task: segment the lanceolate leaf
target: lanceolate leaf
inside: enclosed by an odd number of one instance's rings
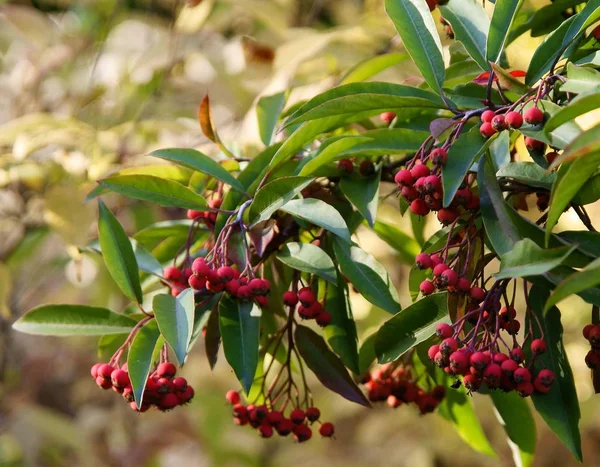
[[[536,442],[536,426],[530,410],[529,405],[526,400],[517,395],[515,391],[507,393],[496,391],[491,391],[490,396],[494,404],[496,416],[498,420],[503,426],[506,432],[509,445],[513,453],[514,462],[517,467],[529,467],[533,461]]]
[[[239,191],[244,191],[244,188],[239,181],[217,162],[208,156],[194,149],[178,148],[171,148],[154,151],[149,155],[167,160],[208,175],[217,179],[229,185],[233,188]]]
[[[251,387],[258,363],[259,353],[260,310],[253,302],[243,302],[232,299],[227,296],[223,296],[220,302],[219,310],[220,318],[220,328],[225,356],[247,394]]]
[[[210,313],[206,326],[205,345],[205,351],[210,368],[213,370],[217,362],[218,355],[221,344],[221,338],[219,313],[218,309],[213,309]]]
[[[286,92],[281,92],[273,95],[261,97],[258,102],[256,108],[259,131],[260,136],[263,143],[268,146],[271,142],[273,135],[275,131],[280,114],[285,104],[286,98]]]
[[[104,261],[110,274],[125,295],[131,299],[141,303],[143,299],[139,278],[139,271],[138,266],[131,243],[124,230],[118,221],[101,200],[99,203],[99,216],[98,227],[99,241],[103,254]]]
[[[184,364],[192,334],[194,322],[194,296],[193,289],[188,288],[176,297],[165,294],[160,294],[153,297],[153,310],[161,333],[173,350],[180,365]]]
[[[142,327],[135,336],[129,350],[127,364],[132,387],[137,406],[141,408],[143,401],[143,395],[149,373],[153,363],[153,355],[156,347],[159,341],[160,333],[156,321],[152,320]]]
[[[598,102],[600,102],[600,91],[587,94],[582,94],[577,97],[550,118],[544,126],[544,131],[549,133],[563,124],[573,120],[579,116],[598,108]]]
[[[577,247],[576,245],[560,247],[551,249],[542,249],[532,240],[526,238],[515,243],[512,250],[502,255],[502,259],[500,271],[495,275],[496,279],[501,279],[532,276],[539,275],[546,273],[562,264],[565,260]]]
[[[397,314],[384,323],[377,333],[375,344],[375,352],[380,363],[393,362],[414,346],[430,338],[435,332],[436,326],[441,323],[450,323],[450,318],[447,309],[447,293],[439,293],[425,297]]]
[[[442,180],[444,196],[443,203],[445,207],[450,205],[465,176],[474,163],[488,147],[494,139],[485,140],[482,136],[477,125],[467,133],[461,136],[450,148],[448,152],[448,162],[442,169]]]
[[[508,39],[511,27],[524,0],[502,0],[495,4],[489,31],[489,35],[487,40],[486,55],[487,60],[498,63],[501,57]]]
[[[379,203],[379,188],[381,176],[381,167],[380,165],[374,175],[368,177],[360,176],[342,178],[339,186],[344,195],[363,217],[372,228],[374,226],[377,215],[377,211]]]
[[[337,239],[334,242],[334,251],[342,272],[349,280],[352,284],[368,301],[382,309],[391,313],[397,313],[400,309],[400,305],[398,301],[397,292],[385,268],[370,255],[353,243],[351,246]]]
[[[370,138],[366,138],[362,136],[349,136],[340,138],[336,137],[328,140],[323,143],[316,154],[299,167],[301,167],[299,175],[306,176],[314,174],[319,168],[344,156],[344,151],[348,150],[362,143],[370,141]]]
[[[527,185],[546,189],[550,190],[556,178],[556,173],[552,172],[549,172],[534,162],[512,162],[501,168],[496,174],[498,178],[506,178],[520,182]]]
[[[363,393],[358,387],[349,374],[340,359],[329,348],[322,337],[309,328],[301,325],[297,325],[294,335],[295,341],[299,352],[308,367],[317,377],[322,384],[329,389],[337,393],[343,397],[366,407],[370,407],[370,404]]]
[[[445,68],[443,59],[441,42],[433,19],[426,2],[422,0],[385,0],[385,6],[386,12],[394,24],[398,33],[402,39],[403,44],[428,84],[433,90],[440,93],[445,79]]]
[[[389,54],[380,55],[370,58],[361,62],[349,71],[343,79],[341,80],[340,85],[364,81],[374,76],[387,69],[403,62],[410,57],[405,53],[387,53]]]
[[[307,243],[291,242],[285,244],[281,250],[277,255],[277,259],[294,269],[316,275],[335,284],[336,280],[336,272],[334,264],[330,257],[319,247],[315,245]]]
[[[249,210],[249,216],[253,225],[270,218],[272,214],[298,195],[306,186],[312,182],[313,178],[307,177],[282,177],[266,184],[257,192]]]
[[[82,335],[97,336],[128,333],[137,324],[135,320],[124,315],[118,314],[104,308],[92,307],[80,305],[45,305],[33,309],[16,321],[12,327],[18,331],[29,334],[64,336],[78,336]]]
[[[582,462],[581,440],[579,429],[580,411],[573,376],[562,341],[563,329],[561,322],[561,312],[553,306],[544,316],[543,309],[548,296],[547,292],[534,286],[529,294],[529,301],[532,308],[543,328],[543,335],[548,347],[547,352],[538,357],[541,367],[549,369],[555,373],[556,379],[549,393],[545,394],[533,393],[532,398],[535,407],[551,429],[580,462]],[[533,322],[534,338],[542,337],[537,325]]]
[[[208,211],[206,200],[202,197],[185,186],[175,181],[148,175],[127,175],[123,176],[110,177],[97,182],[102,186],[120,194],[133,198],[158,204],[162,206],[170,206],[201,211]]]
[[[448,21],[451,25],[456,39],[462,43],[469,54],[479,65],[484,70],[489,69],[489,64],[486,58],[486,46],[490,24],[490,20],[485,10],[477,0],[451,0],[445,5],[439,7],[444,19]]]
[[[305,198],[307,199],[293,200],[288,202],[280,209],[283,211],[298,217],[323,228],[331,232],[346,242],[350,242],[350,235],[346,223],[340,213],[332,206],[320,200],[312,198]]]
[[[561,282],[558,285],[548,300],[544,308],[544,312],[548,312],[551,308],[564,299],[571,295],[576,294],[600,285],[600,257],[590,263],[583,269],[567,277]]]
[[[419,244],[412,238],[398,228],[390,224],[385,223],[381,221],[377,221],[373,227],[374,232],[390,246],[399,253],[398,254],[405,264],[413,265],[416,255],[420,253],[421,250]]]

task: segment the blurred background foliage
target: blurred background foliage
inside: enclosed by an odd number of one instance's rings
[[[84,303],[122,309],[126,304],[96,256],[83,254],[81,248],[95,236],[95,204],[84,202],[96,179],[118,170],[168,170],[144,155],[160,147],[194,147],[219,159],[219,150],[202,135],[195,115],[202,96],[210,90],[214,122],[225,145],[239,156],[251,157],[262,148],[254,112],[258,98],[289,90],[288,107],[339,82],[357,63],[385,52],[402,52],[379,0],[212,0],[196,1],[160,0],[0,0],[0,466],[267,466],[302,465],[363,466],[511,465],[513,456],[486,396],[474,397],[484,429],[499,456],[492,458],[476,453],[463,442],[447,422],[436,416],[419,417],[413,407],[362,409],[324,390],[315,391],[326,418],[337,423],[336,441],[320,440],[297,446],[288,439],[263,441],[253,432],[234,426],[222,393],[237,383],[224,361],[211,373],[199,347],[182,372],[198,390],[192,406],[166,414],[155,412],[139,415],[124,409],[123,403],[97,390],[87,373],[98,358],[93,340],[41,338],[12,333],[9,325],[27,310],[43,302]],[[579,331],[589,319],[589,307],[574,297],[563,306],[567,348],[576,376],[583,417],[584,455],[591,466],[600,458],[600,416],[583,359],[587,349]],[[158,208],[111,195],[106,200],[130,232],[160,220],[182,217],[179,211]],[[405,304],[410,303],[406,283],[408,262],[372,235],[360,231],[358,239],[390,269]],[[538,419],[538,446],[535,465],[570,465],[576,462]],[[526,34],[511,45],[507,54],[513,68],[524,69],[539,39]],[[354,308],[363,340],[381,321],[383,314],[355,296]],[[375,79],[418,84],[421,80],[408,60],[377,75]],[[410,233],[410,221],[400,218],[392,196],[378,214]],[[155,245],[154,254],[165,260],[173,245]],[[566,213],[562,228],[582,228]],[[468,80],[478,74],[459,69],[455,79]],[[587,128],[599,118],[589,114],[581,124]],[[425,225],[425,236],[435,232],[437,225]],[[527,3],[527,12],[548,2]],[[173,170],[173,178],[186,176]]]

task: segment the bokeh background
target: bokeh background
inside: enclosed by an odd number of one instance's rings
[[[255,118],[256,98],[291,88],[289,105],[335,85],[353,65],[378,53],[402,50],[379,0],[213,0],[188,2],[172,0],[0,0],[0,466],[368,466],[512,465],[511,449],[485,395],[473,399],[497,458],[477,454],[439,416],[420,417],[414,407],[363,409],[313,385],[325,418],[337,423],[336,441],[315,439],[300,446],[287,439],[260,440],[254,431],[234,426],[222,394],[238,386],[223,358],[212,373],[198,345],[183,372],[198,392],[191,406],[165,414],[152,412],[137,416],[112,394],[99,391],[89,376],[89,368],[98,358],[95,339],[60,339],[28,336],[11,331],[11,323],[32,307],[45,302],[94,304],[121,310],[127,305],[97,257],[84,254],[79,249],[95,237],[95,204],[83,203],[95,180],[115,170],[152,163],[144,154],[161,147],[195,147],[218,158],[218,150],[202,135],[195,116],[200,99],[209,90],[216,124],[222,139],[232,151],[251,157],[261,149]],[[579,331],[590,318],[590,306],[572,298],[562,305],[568,353],[574,368],[582,413],[585,464],[600,465],[600,413],[583,359],[588,348]],[[162,219],[176,219],[183,213],[106,195],[106,201],[130,232]],[[358,239],[390,269],[406,306],[410,301],[406,286],[408,267],[397,254],[371,234],[361,231]],[[538,445],[535,466],[577,464],[538,416]],[[362,339],[370,334],[386,317],[358,297],[352,299]],[[511,67],[525,70],[532,52],[541,39],[525,35],[508,49]],[[408,61],[377,75],[375,79],[419,84],[420,77]],[[401,218],[390,197],[379,214],[410,232],[410,224]],[[581,229],[576,217],[566,213],[560,228]],[[587,128],[599,118],[589,114],[579,122]],[[438,226],[430,220],[425,232],[433,233]],[[598,206],[589,211],[598,220]]]

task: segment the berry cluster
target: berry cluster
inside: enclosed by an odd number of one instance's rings
[[[370,160],[367,159],[360,162],[358,170],[360,174],[365,177],[369,177],[374,175],[376,171],[375,164]],[[351,175],[354,171],[354,164],[353,160],[349,159],[342,159],[338,161],[337,166],[338,171],[343,175]]]
[[[297,293],[292,291],[286,291],[283,295],[283,304],[293,309],[299,303],[297,310],[298,315],[301,319],[306,320],[315,319],[318,325],[324,327],[331,323],[332,318],[330,313],[325,310],[323,303],[318,301],[310,287],[305,287],[300,289]]]
[[[445,388],[442,386],[435,386],[429,391],[420,387],[414,379],[412,373],[410,366],[395,366],[387,364],[368,373],[364,376],[361,382],[367,390],[367,395],[370,401],[375,402],[386,402],[390,407],[395,408],[404,404],[408,404],[412,403],[416,404],[422,414],[430,413],[434,411],[445,396]]]
[[[546,352],[546,342],[542,339],[533,339],[529,347],[531,358],[527,361],[522,347],[515,343],[513,347],[506,353],[501,352],[496,340],[486,346],[487,338],[483,338],[478,341],[470,336],[470,331],[462,341],[459,336],[464,321],[459,321],[453,326],[443,323],[437,325],[436,334],[441,340],[440,344],[435,344],[428,349],[428,356],[432,361],[450,375],[463,377],[462,382],[470,392],[476,392],[484,382],[489,389],[500,389],[506,392],[516,390],[522,398],[529,396],[535,392],[544,393],[549,392],[555,379],[554,373],[547,369],[541,369],[536,375],[534,364],[536,357]]]
[[[458,272],[450,266],[457,265],[458,257],[451,258],[448,265],[438,253],[433,254],[421,253],[416,256],[416,267],[423,270],[432,270],[433,278],[424,280],[420,285],[420,290],[423,295],[429,295],[438,290],[447,290],[451,292],[456,292],[468,295],[474,299],[478,299],[480,303],[485,297],[485,291],[479,287],[471,287],[471,282],[465,277],[460,276]]]
[[[163,362],[157,366],[156,370],[148,376],[143,395],[143,401],[140,407],[136,404],[126,364],[119,368],[107,363],[96,363],[91,369],[91,374],[99,387],[106,390],[112,388],[115,392],[120,393],[133,410],[140,412],[146,412],[151,406],[155,406],[158,410],[165,411],[171,410],[177,406],[187,404],[194,397],[194,390],[183,377],[176,377],[176,366],[169,362]]]
[[[208,201],[208,206],[215,211],[205,211],[187,210],[187,218],[191,220],[198,221],[203,221],[209,230],[213,230],[214,228],[218,213],[217,211],[221,206],[223,200],[219,198]]]
[[[591,346],[591,349],[588,353],[585,358],[585,362],[588,367],[592,369],[600,368],[600,326],[593,324],[589,324],[584,327],[583,331],[583,335],[586,340],[588,340]]]
[[[533,125],[539,125],[543,123],[545,117],[543,111],[536,107],[531,107],[523,112],[523,114],[513,110],[506,111],[502,110],[495,112],[492,110],[485,110],[481,115],[481,122],[480,131],[483,137],[488,138],[499,132],[509,129],[520,129],[524,122]],[[530,137],[525,137],[525,145],[530,152],[544,152],[546,146],[543,142]]]
[[[313,436],[311,427],[315,422],[320,424],[319,433],[324,437],[332,437],[334,433],[334,426],[331,422],[320,423],[320,411],[317,407],[309,407],[305,410],[298,408],[291,409],[286,417],[286,407],[282,406],[279,411],[272,407],[270,409],[265,405],[257,405],[251,404],[245,405],[240,402],[240,396],[238,392],[231,390],[226,393],[226,401],[233,406],[233,417],[236,424],[241,426],[248,425],[256,429],[262,438],[271,438],[275,432],[284,437],[293,434],[294,440],[300,443],[307,441]]]

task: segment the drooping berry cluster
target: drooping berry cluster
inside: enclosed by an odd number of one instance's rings
[[[226,401],[233,406],[233,417],[236,424],[241,426],[248,425],[256,429],[262,438],[271,438],[275,432],[284,438],[292,433],[296,442],[304,442],[311,439],[313,430],[312,425],[316,423],[320,424],[319,433],[324,437],[332,437],[334,433],[334,425],[329,422],[320,422],[320,410],[315,407],[309,407],[304,410],[300,408],[288,408],[284,405],[278,410],[271,405],[270,409],[267,405],[242,404],[239,393],[233,390],[226,392]]]
[[[314,319],[320,326],[324,327],[331,323],[332,318],[330,313],[324,309],[323,303],[319,302],[310,287],[303,287],[298,292],[288,291],[283,294],[283,304],[294,309],[299,302],[300,304],[297,309],[298,316],[304,320],[309,320]]]
[[[416,256],[416,267],[423,270],[432,270],[433,278],[424,280],[420,285],[420,291],[425,295],[429,295],[438,290],[447,290],[451,292],[456,292],[468,295],[475,299],[482,301],[485,297],[485,291],[479,287],[471,287],[471,282],[465,277],[460,276],[456,269],[458,265],[458,256],[449,259],[448,265],[438,253],[433,254],[421,253]]]
[[[119,368],[109,363],[96,363],[91,369],[91,374],[99,387],[106,390],[111,388],[122,396],[132,409],[139,412],[144,412],[153,406],[162,411],[167,411],[190,402],[194,395],[194,390],[183,377],[176,377],[176,366],[169,362],[163,362],[157,366],[156,370],[148,376],[143,394],[142,403],[139,407],[136,402],[126,364]]]
[[[588,340],[591,346],[591,349],[588,353],[585,358],[585,362],[587,366],[591,369],[595,369],[600,368],[600,326],[593,324],[589,324],[584,327],[583,332],[584,338]]]
[[[434,411],[445,396],[445,388],[442,386],[435,386],[429,390],[419,386],[415,380],[412,368],[406,365],[396,365],[386,364],[379,368],[373,370],[365,375],[361,382],[367,390],[367,396],[371,402],[386,402],[390,407],[395,408],[405,404],[415,403],[423,415]]]
[[[460,320],[453,326],[441,322],[435,331],[441,342],[430,347],[427,353],[430,359],[447,373],[454,376],[462,376],[462,382],[470,392],[475,392],[485,383],[489,389],[499,389],[507,392],[515,390],[523,397],[530,396],[535,391],[542,393],[549,392],[556,376],[551,370],[541,369],[536,373],[534,362],[538,356],[546,352],[546,342],[542,339],[533,339],[529,345],[530,355],[527,361],[522,347],[513,340],[514,344],[510,349],[495,330],[493,337],[489,332],[488,323],[481,323],[482,312],[476,326],[461,340],[460,335],[466,320]],[[499,346],[500,342],[507,347],[507,353],[501,352]],[[498,322],[501,318],[497,317],[494,321]],[[478,331],[482,325],[482,332]]]
[[[209,230],[213,230],[214,228],[218,213],[216,210],[220,208],[222,204],[222,199],[219,198],[208,201],[208,206],[216,211],[203,211],[191,210],[191,209],[187,211],[187,218],[195,221],[204,222],[206,226]]]
[[[509,129],[520,129],[524,122],[533,125],[541,125],[544,121],[545,116],[543,111],[536,107],[531,107],[522,113],[512,110],[501,109],[500,111],[486,110],[481,114],[481,122],[480,131],[483,137],[488,138],[499,132]],[[530,137],[525,137],[525,145],[530,152],[544,152],[546,146],[544,142],[535,139]]]

